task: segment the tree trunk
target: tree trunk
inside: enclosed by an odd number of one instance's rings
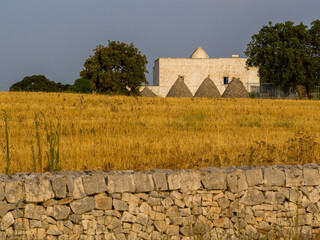
[[[300,101],[302,99],[308,99],[307,90],[306,91],[306,86],[302,85],[297,85],[296,87],[299,97]]]

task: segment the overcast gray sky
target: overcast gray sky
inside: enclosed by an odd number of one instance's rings
[[[290,20],[296,23],[302,22],[306,24],[320,18],[320,0],[190,0],[110,0],[0,0],[0,90],[7,91],[12,84],[21,80],[26,76],[43,74],[52,81],[73,84],[78,77],[84,62],[93,53],[93,49],[99,44],[107,45],[107,40],[116,40],[134,44],[142,53],[146,55],[149,63],[147,79],[152,85],[152,68],[155,59],[161,57],[188,57],[198,46],[202,46],[210,57],[229,57],[233,54],[238,54],[243,57],[246,46],[253,34],[258,32],[262,26],[267,25],[269,21],[276,23]]]

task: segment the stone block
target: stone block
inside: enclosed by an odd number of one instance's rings
[[[173,225],[168,225],[167,228],[166,232],[170,237],[175,236],[179,236],[179,226]],[[172,239],[171,237],[170,239]]]
[[[7,202],[12,203],[16,203],[20,202],[24,200],[25,194],[23,185],[21,181],[10,181],[12,182],[7,182],[5,186],[5,196],[7,200]]]
[[[274,192],[268,191],[265,193],[265,197],[266,199],[265,203],[270,204],[282,204],[284,202],[285,198],[285,197],[282,193],[278,192]]]
[[[25,196],[26,202],[33,203],[42,202],[54,198],[54,194],[50,180],[40,177],[41,178],[36,178],[24,181],[25,192]]]
[[[50,223],[49,227],[46,232],[48,235],[53,235],[57,236],[58,235],[62,235],[63,233],[63,232],[59,230],[59,228],[55,225],[51,225]]]
[[[107,210],[111,210],[112,208],[112,198],[110,197],[108,197],[108,195],[104,193],[101,193],[94,196],[95,203],[95,207],[96,209]]]
[[[225,209],[229,207],[230,203],[230,201],[226,198],[221,198],[217,200],[219,205],[221,209]]]
[[[194,191],[199,189],[203,186],[201,185],[200,172],[198,171],[182,171],[181,173],[180,171],[181,183],[181,192]]]
[[[0,218],[1,218],[8,213],[9,210],[11,209],[9,204],[6,203],[6,201],[0,201]]]
[[[55,198],[65,198],[67,194],[67,179],[64,175],[63,177],[58,177],[52,180],[52,186],[55,196]]]
[[[227,187],[227,183],[226,179],[227,173],[223,172],[215,172],[201,171],[201,181],[205,189],[210,190],[225,190]]]
[[[150,192],[154,190],[154,184],[153,179],[151,174],[137,173],[136,173],[132,175],[135,183],[136,189],[135,191],[138,192]]]
[[[26,204],[25,207],[24,213],[24,217],[30,219],[41,220],[41,216],[46,214],[45,208],[39,205],[31,204]]]
[[[159,232],[165,232],[166,230],[166,228],[167,226],[165,221],[154,221],[154,225]]]
[[[129,209],[129,207],[127,203],[123,201],[117,199],[113,199],[113,206],[115,210],[120,211],[128,211]]]
[[[267,186],[284,186],[286,178],[284,173],[283,170],[276,167],[266,167],[264,170],[264,184]]]
[[[68,189],[67,195],[68,197],[72,197],[75,199],[80,199],[86,196],[86,194],[83,185],[82,177],[78,176],[77,177],[69,175],[67,177],[66,175],[67,187],[67,191]]]
[[[135,223],[136,221],[136,217],[128,212],[124,212],[121,219],[122,222],[126,222]]]
[[[13,215],[12,216],[11,212],[9,212],[3,216],[1,220],[0,227],[1,230],[5,230],[9,228],[14,222],[15,221]]]
[[[320,199],[320,195],[318,190],[316,189],[315,189],[311,191],[309,195],[309,198],[312,203],[315,203],[319,201]]]
[[[20,230],[24,231],[29,229],[30,228],[29,221],[28,219],[24,218],[19,218],[15,219],[14,225],[14,229],[16,230]]]
[[[137,216],[136,223],[140,224],[144,226],[146,226],[148,222],[149,218],[148,219],[148,215],[142,213],[138,213]]]
[[[168,174],[168,180],[169,190],[177,190],[181,188],[181,177],[180,172],[173,172]]]
[[[0,201],[4,200],[5,196],[5,183],[4,182],[0,182]]]
[[[91,195],[101,193],[108,191],[107,190],[106,180],[104,176],[100,174],[94,174],[96,175],[88,176],[88,175],[83,177],[82,179],[85,192],[87,195]]]
[[[117,218],[113,218],[109,225],[108,224],[107,228],[112,230],[122,225],[122,221]]]
[[[313,185],[320,185],[320,176],[318,168],[303,167],[303,177],[304,185],[308,186]]]
[[[166,173],[162,172],[156,172],[152,174],[155,186],[155,190],[165,191],[168,190],[168,185],[166,175]]]
[[[178,217],[179,215],[179,211],[177,206],[171,206],[167,209],[166,214],[166,216],[169,217]]]
[[[252,168],[254,169],[249,169],[245,171],[248,184],[249,187],[263,184],[263,178],[262,169],[260,168]]]
[[[262,192],[256,189],[251,189],[247,191],[241,199],[240,203],[242,203],[246,205],[252,206],[257,205],[259,205],[265,202],[265,198]]]
[[[229,187],[231,192],[237,193],[242,191],[248,189],[248,186],[245,173],[243,170],[238,169],[228,174],[227,175],[227,181],[228,187]]]
[[[112,175],[109,175],[108,177],[107,186],[107,190],[109,194],[116,193],[131,192],[135,192],[135,185],[134,180],[132,174],[116,174]]]
[[[286,187],[298,187],[298,186],[302,187],[304,185],[303,181],[303,177],[302,170],[298,168],[295,166],[288,168],[285,169],[286,183]]]
[[[93,197],[87,197],[77,200],[74,201],[70,203],[70,206],[72,210],[75,214],[82,214],[89,211],[93,210],[95,206],[95,202]]]
[[[64,205],[56,205],[54,206],[53,207],[53,212],[52,216],[57,220],[60,220],[67,219],[70,213],[70,208],[68,206]]]
[[[64,204],[68,204],[74,200],[74,198],[72,197],[65,197],[67,198],[60,199],[58,202],[58,204],[63,205]]]

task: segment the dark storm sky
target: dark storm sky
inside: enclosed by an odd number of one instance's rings
[[[288,21],[308,23],[320,18],[320,0],[314,0],[170,0],[140,0],[130,1],[117,0],[111,1],[105,0],[0,0],[0,90],[7,91],[12,84],[23,79],[25,76],[43,74],[52,81],[73,84],[74,80],[78,78],[84,62],[93,52],[92,50],[99,44],[107,45],[107,40],[116,40],[134,44],[142,53],[146,55],[149,63],[147,78],[152,85],[152,68],[154,60],[159,57],[188,57],[198,46],[202,46],[210,57],[229,57],[233,54],[238,54],[243,57],[246,46],[253,34],[258,32],[261,27],[270,21],[274,23]]]

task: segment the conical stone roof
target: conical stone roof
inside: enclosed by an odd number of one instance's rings
[[[146,84],[145,88],[141,91],[141,96],[146,97],[156,97],[156,94],[152,92],[148,86]]]
[[[211,98],[217,98],[221,97],[221,95],[219,91],[214,83],[210,78],[209,75],[202,83],[196,92],[194,96],[194,97]]]
[[[234,78],[228,85],[228,86],[222,95],[222,97],[227,98],[248,98],[249,96],[249,95],[245,87],[244,87],[242,82],[238,79]]]
[[[192,93],[191,92],[187,86],[184,82],[184,78],[183,76],[179,76],[178,78],[169,91],[166,97],[193,97]]]
[[[203,58],[208,59],[209,57],[205,51],[200,47],[199,47],[192,53],[193,54],[189,57],[195,59]]]

